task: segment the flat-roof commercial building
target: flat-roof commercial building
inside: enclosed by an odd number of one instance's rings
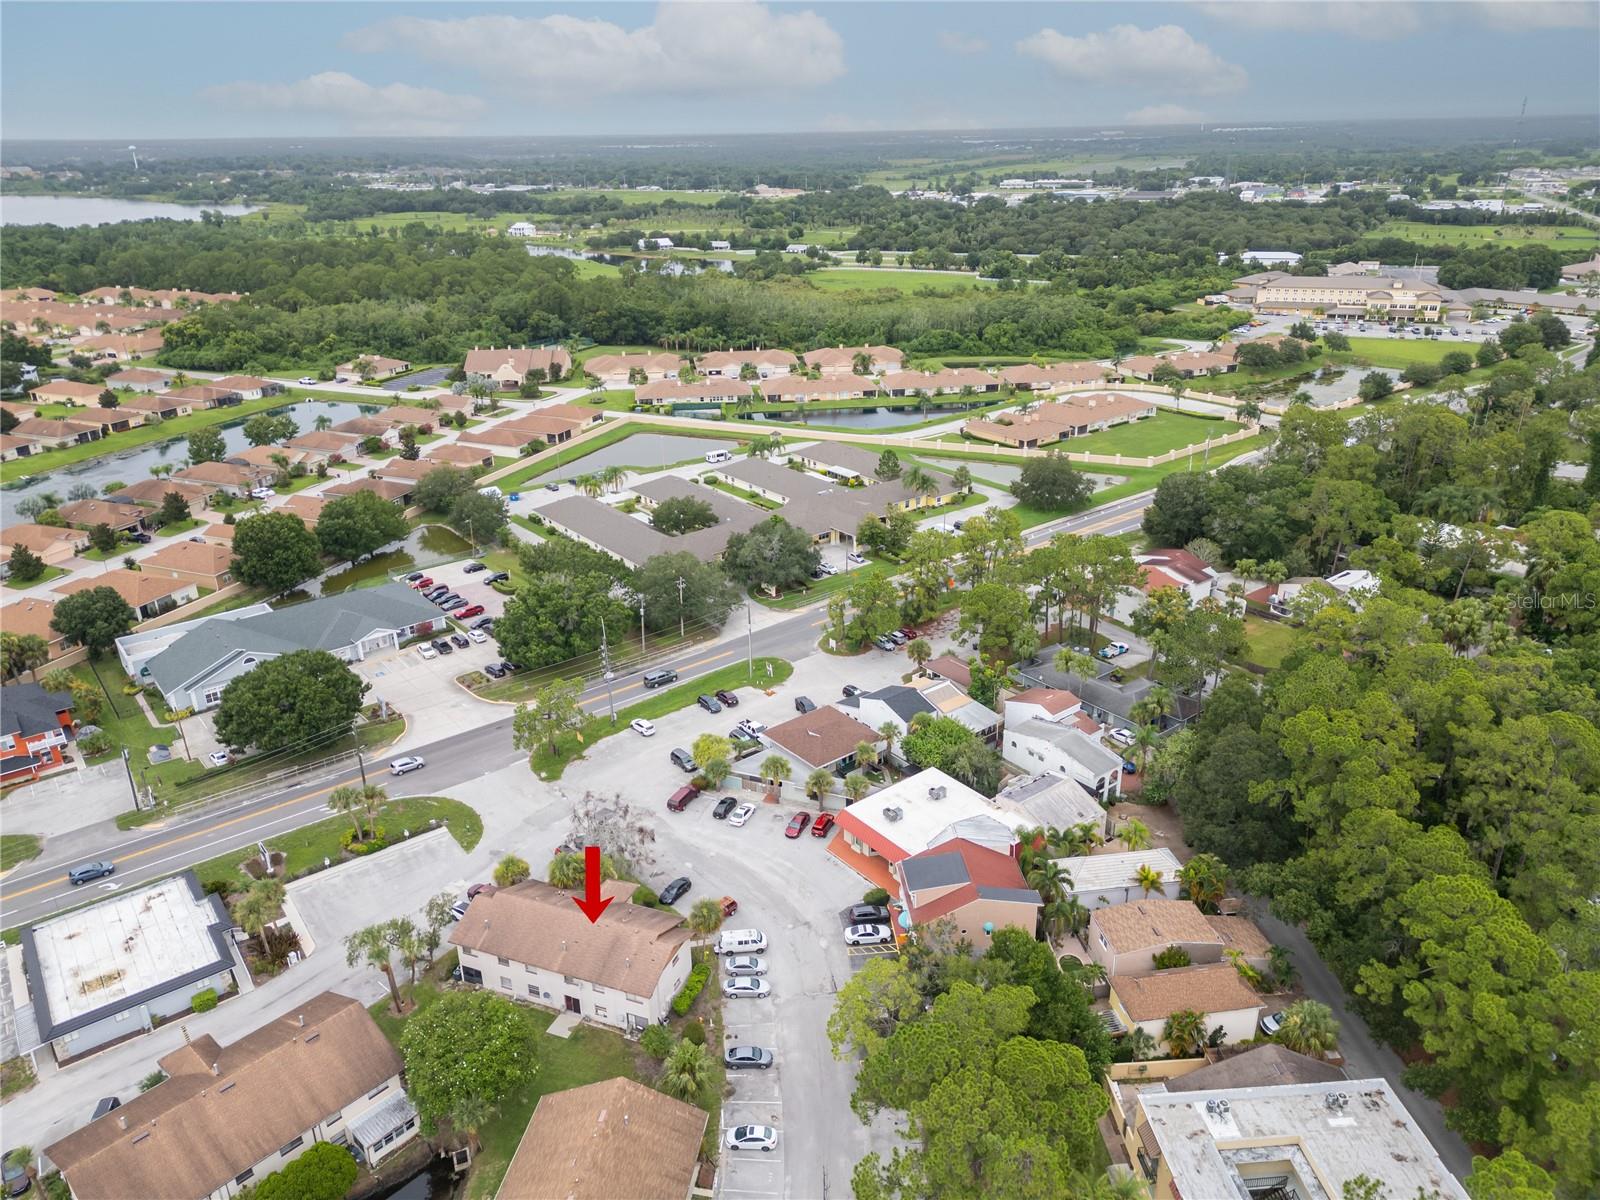
[[[1406,320],[1439,321],[1447,307],[1447,299],[1438,287],[1414,280],[1396,279],[1376,280],[1360,276],[1316,277],[1283,275],[1257,285],[1253,305],[1257,312],[1290,314],[1320,312],[1338,316],[1361,316],[1375,312]]]
[[[22,928],[21,943],[40,1044],[48,1043],[58,1060],[71,1059],[154,1027],[152,1022],[190,1011],[193,995],[209,988],[223,994],[233,988],[236,959],[227,933],[233,923],[219,899],[204,893],[194,872],[188,872]]]
[[[61,1170],[76,1200],[130,1200],[135,1197],[160,1197],[164,1200],[225,1200],[283,1167],[317,1143],[328,1142],[356,1150],[370,1167],[418,1136],[418,1116],[402,1086],[400,1056],[359,1001],[327,991],[289,1009],[225,1047],[205,1034],[158,1060],[167,1079],[44,1150]]]
[[[906,777],[846,808],[836,819],[848,847],[861,854],[880,857],[892,864],[957,838],[1010,855],[1018,842],[1017,831],[1031,826],[1024,815],[998,806],[979,793],[934,767]]]
[[[1246,1197],[1271,1195],[1299,1200],[1340,1200],[1346,1186],[1361,1177],[1380,1180],[1394,1196],[1424,1194],[1447,1200],[1468,1200],[1468,1193],[1449,1170],[1385,1079],[1364,1079],[1177,1092],[1140,1089],[1141,1135],[1147,1127],[1155,1158],[1149,1178],[1156,1200],[1177,1200],[1181,1197]]]

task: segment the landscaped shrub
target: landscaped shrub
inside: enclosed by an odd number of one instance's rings
[[[102,731],[78,739],[79,752],[87,758],[92,758],[109,752],[114,748],[109,734]]]
[[[656,892],[647,885],[640,884],[630,898],[633,904],[644,907],[659,907],[659,898]]]
[[[141,1093],[148,1091],[163,1082],[167,1077],[164,1071],[157,1069],[141,1079],[138,1086]]]
[[[672,1034],[665,1025],[651,1025],[644,1030],[640,1038],[640,1046],[655,1059],[660,1060],[665,1058],[673,1043]]]
[[[686,1015],[709,979],[710,969],[709,964],[701,963],[693,967],[683,988],[673,1000],[672,1007],[675,1014],[679,1016]]]
[[[321,1142],[311,1147],[281,1170],[265,1176],[255,1187],[256,1200],[340,1200],[355,1183],[358,1169],[354,1159],[343,1146],[329,1142]]]
[[[1154,967],[1159,970],[1185,967],[1191,965],[1191,958],[1188,952],[1182,947],[1174,945],[1168,947],[1157,954],[1152,959]]]
[[[341,836],[341,841],[344,847],[349,853],[359,856],[368,855],[384,848],[388,845],[386,831],[383,827],[373,826],[369,829],[369,838],[364,841],[356,841],[354,829],[345,831]]]
[[[218,992],[213,988],[208,988],[194,994],[191,999],[191,1011],[196,1014],[206,1012],[216,1008],[219,1001]]]
[[[682,1034],[682,1040],[702,1046],[706,1044],[707,1037],[704,1025],[699,1019],[686,1022]]]
[[[871,905],[887,905],[890,896],[885,888],[874,888],[866,892],[863,897],[863,903]]]

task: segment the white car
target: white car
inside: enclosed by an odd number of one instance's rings
[[[852,551],[846,555],[848,561],[853,564],[863,564],[867,561],[865,557],[858,552]]]
[[[1101,659],[1111,659],[1129,653],[1130,647],[1125,643],[1113,641],[1102,647],[1098,652]]]
[[[630,728],[635,732],[644,737],[650,737],[655,735],[656,729],[652,722],[644,719],[635,719],[630,722]]]
[[[754,804],[744,803],[733,809],[726,819],[727,824],[738,827],[744,826],[756,810]]]
[[[424,660],[432,660],[437,658],[438,654],[431,644],[423,643],[417,647],[417,652],[420,658]]]
[[[1123,747],[1130,747],[1134,745],[1136,739],[1134,734],[1129,730],[1118,727],[1111,727],[1106,734],[1106,739]]]
[[[270,499],[276,494],[273,488],[267,487],[258,487],[251,490],[250,495],[253,499],[261,500]]]
[[[764,979],[748,977],[738,977],[725,980],[723,986],[724,996],[729,999],[742,998],[764,998],[770,995],[771,987]]]
[[[729,1129],[725,1139],[727,1147],[731,1150],[757,1150],[769,1152],[776,1148],[778,1137],[777,1132],[773,1127],[760,1125],[740,1125]]]
[[[846,945],[856,946],[885,944],[893,941],[893,934],[888,926],[879,924],[861,924],[848,927],[845,932]]]
[[[392,761],[389,765],[392,776],[401,776],[415,770],[422,769],[425,765],[425,759],[420,756],[405,756]]]
[[[468,629],[465,635],[472,643],[479,644],[487,642],[487,637],[481,630],[473,629]]]
[[[824,575],[829,576],[835,575],[839,572],[837,568],[826,562],[820,562],[817,569]]]
[[[297,382],[301,385],[308,386],[313,386],[319,382],[315,377],[307,376],[299,378]]]
[[[219,750],[209,753],[208,758],[209,764],[214,767],[224,767],[229,765],[231,761],[231,755],[225,750]]]

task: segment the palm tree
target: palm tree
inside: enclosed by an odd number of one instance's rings
[[[1226,894],[1228,882],[1227,868],[1215,855],[1204,853],[1196,855],[1181,867],[1178,877],[1190,900],[1203,910],[1215,912],[1219,902]]]
[[[782,755],[774,754],[764,759],[760,767],[760,777],[770,785],[774,794],[791,778],[793,769],[789,760]]]
[[[1063,899],[1072,886],[1070,876],[1053,860],[1046,858],[1036,860],[1027,874],[1027,880],[1030,887],[1040,894],[1041,899],[1047,904]]]
[[[1339,1024],[1327,1005],[1315,1000],[1304,999],[1291,1004],[1284,1012],[1283,1019],[1275,1039],[1280,1044],[1291,1050],[1307,1055],[1318,1056],[1337,1047]]]
[[[599,474],[600,479],[608,491],[619,491],[626,480],[629,473],[623,466],[606,466]]]
[[[1056,670],[1068,674],[1074,674],[1086,679],[1094,679],[1097,673],[1097,664],[1093,656],[1074,651],[1066,646],[1057,651],[1053,664]]]
[[[386,977],[394,1010],[397,1015],[402,1012],[402,1003],[391,961],[393,949],[385,923],[365,927],[346,937],[347,965],[351,966],[364,965],[380,969]]]
[[[1198,1054],[1205,1045],[1206,1035],[1203,1015],[1193,1010],[1180,1010],[1169,1017],[1164,1025],[1162,1037],[1172,1057],[1181,1057]]]
[[[1140,774],[1144,773],[1150,752],[1160,745],[1160,735],[1155,725],[1151,724],[1139,725],[1134,732],[1133,749],[1137,751]]]
[[[829,793],[832,787],[833,775],[827,769],[819,768],[810,773],[805,780],[804,789],[807,796],[817,802],[819,811],[823,808],[824,799]]]
[[[664,1063],[659,1085],[661,1091],[680,1100],[693,1102],[704,1093],[712,1078],[712,1062],[705,1046],[684,1039],[678,1042],[669,1053]]]
[[[363,784],[360,790],[360,797],[366,811],[367,823],[369,827],[374,827],[378,815],[381,809],[390,800],[384,787],[372,784]]]
[[[1118,837],[1126,850],[1131,852],[1149,849],[1152,844],[1151,832],[1146,824],[1136,818],[1130,818],[1119,828]]]
[[[907,655],[920,672],[933,655],[931,644],[926,639],[919,637],[910,642],[906,648]]]
[[[1089,911],[1076,896],[1067,896],[1062,902],[1067,928],[1074,936],[1080,937],[1087,926],[1089,918]]]
[[[360,788],[353,785],[344,785],[334,789],[328,796],[327,804],[329,809],[337,813],[348,813],[352,819],[356,840],[361,842],[365,836],[360,818],[365,809]]]
[[[583,856],[576,853],[557,854],[552,860],[547,872],[547,880],[551,886],[567,891],[575,890],[583,886],[586,878],[586,864]]]
[[[1286,947],[1275,944],[1269,947],[1268,956],[1269,967],[1277,989],[1284,990],[1292,985],[1296,972],[1291,953]]]
[[[265,927],[275,921],[282,906],[286,890],[283,881],[269,877],[254,882],[243,896],[233,905],[233,918],[248,934],[260,938]]]
[[[858,764],[866,769],[878,766],[880,755],[875,743],[866,739],[857,744],[855,755]]]
[[[926,470],[919,466],[913,466],[902,475],[901,481],[905,486],[918,493],[929,494],[936,492],[940,486],[936,479]]]
[[[332,417],[326,414],[319,414],[315,418],[313,423],[315,431],[320,432],[330,430],[334,422]]]
[[[572,480],[573,485],[588,498],[598,498],[605,490],[606,485],[601,476],[595,473],[580,474]]]
[[[871,780],[860,771],[850,773],[844,780],[844,789],[849,803],[854,804],[863,799],[871,790]]]
[[[720,929],[724,919],[723,909],[719,900],[708,897],[695,902],[687,919],[687,926],[701,939],[708,939]]]
[[[1155,891],[1162,887],[1164,873],[1148,864],[1139,865],[1136,875],[1136,881],[1147,899]]]
[[[879,738],[885,743],[885,747],[880,758],[880,762],[886,762],[892,758],[894,747],[900,736],[900,727],[891,721],[886,721],[876,729]]]
[[[1159,1050],[1159,1045],[1154,1037],[1140,1026],[1134,1026],[1125,1037],[1124,1043],[1128,1048],[1134,1061],[1146,1061],[1155,1057]]]

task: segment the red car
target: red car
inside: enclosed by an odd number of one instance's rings
[[[786,838],[793,839],[798,838],[806,829],[811,819],[809,814],[803,811],[795,814],[791,819],[786,828],[785,833]]]
[[[914,627],[907,626],[902,628],[898,631],[909,640],[914,640],[920,636]]]
[[[817,817],[811,829],[811,836],[819,838],[826,837],[831,831],[835,823],[835,819],[831,814],[823,813]]]
[[[421,590],[429,588],[433,586],[434,582],[431,577],[424,577],[410,584],[414,590]]]
[[[472,605],[452,614],[454,618],[461,620],[471,619],[482,615],[485,611],[483,605]]]

